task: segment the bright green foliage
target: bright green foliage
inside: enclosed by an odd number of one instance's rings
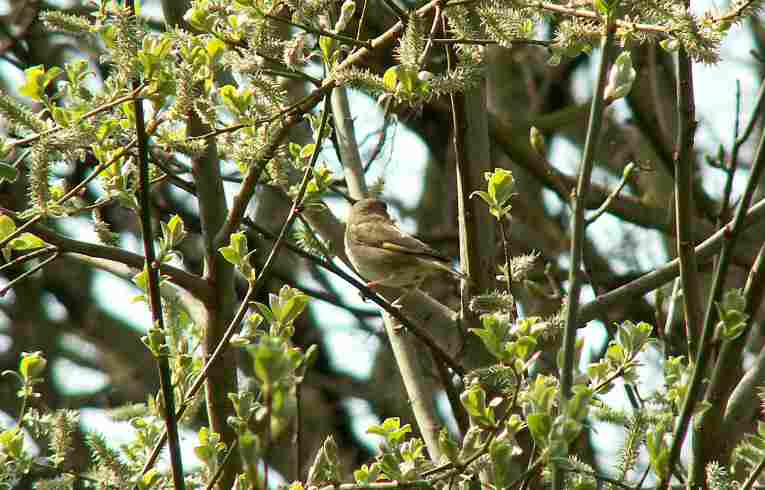
[[[12,488],[18,483],[21,477],[29,472],[33,468],[34,458],[24,444],[24,432],[18,427],[3,430],[0,434],[0,484]]]
[[[479,196],[488,206],[490,212],[498,221],[508,216],[512,207],[509,202],[513,195],[515,181],[511,171],[503,168],[498,168],[491,172],[487,172],[483,175],[488,183],[487,191],[474,191],[470,197]]]
[[[237,232],[230,235],[230,245],[219,248],[219,251],[226,261],[233,265],[249,280],[255,280],[255,270],[250,266],[248,258],[250,254],[254,252],[249,250],[246,235],[242,232]]]
[[[6,261],[10,260],[14,250],[24,252],[42,248],[46,246],[45,242],[34,234],[28,232],[24,232],[17,235],[7,244],[2,248],[2,254]],[[0,215],[0,240],[4,240],[16,232],[17,227],[15,222],[9,215]]]
[[[203,427],[198,434],[198,443],[194,448],[194,453],[207,468],[207,470],[211,475],[215,474],[221,461],[226,448],[226,444],[220,441],[220,435],[210,431],[208,427]]]
[[[721,302],[715,304],[720,319],[721,335],[723,339],[729,341],[737,338],[744,332],[748,325],[749,315],[745,313],[746,305],[746,299],[742,290],[736,289],[727,291],[724,295]]]
[[[19,89],[20,94],[30,98],[37,102],[49,103],[49,99],[45,92],[49,86],[63,71],[57,67],[51,67],[48,71],[42,66],[38,65],[25,70],[26,81]]]
[[[609,73],[608,81],[604,91],[604,98],[609,103],[626,96],[631,90],[637,74],[636,70],[633,67],[631,56],[629,51],[623,51],[616,59],[613,64]]]
[[[623,446],[619,452],[619,457],[617,467],[619,472],[618,479],[622,481],[626,480],[629,472],[635,470],[638,462],[639,452],[640,448],[645,444],[647,430],[648,426],[646,418],[642,413],[638,412],[630,418],[629,422],[626,426],[626,435]]]
[[[376,457],[376,462],[366,472],[367,477],[376,476],[405,482],[415,480],[422,471],[432,468],[432,464],[425,455],[425,446],[420,438],[406,438],[411,431],[411,427],[407,424],[401,427],[399,418],[388,418],[380,425],[374,425],[366,429],[368,433],[382,436],[384,441],[380,446],[380,454]]]

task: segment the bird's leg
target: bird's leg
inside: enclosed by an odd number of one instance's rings
[[[410,289],[406,289],[403,294],[396,299],[396,300],[391,303],[392,306],[400,310],[403,306],[403,300],[413,291]]]
[[[393,276],[390,276],[383,278],[376,281],[369,281],[365,283],[365,286],[371,290],[371,291],[376,292],[376,288],[381,285],[386,281],[390,279]],[[362,298],[362,299],[366,301],[367,297],[365,295],[363,291],[359,291],[359,293]]]
[[[378,286],[383,285],[393,279],[395,279],[396,275],[395,273],[390,274],[390,275],[374,281],[370,281],[366,283],[367,287],[373,290]]]
[[[404,293],[395,300],[391,305],[395,307],[401,309],[403,306],[403,302],[407,297],[420,288],[424,279],[424,278],[410,286],[404,289]]]

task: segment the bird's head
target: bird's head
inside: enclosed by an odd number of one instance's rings
[[[387,209],[387,204],[381,200],[372,198],[368,198],[357,201],[353,206],[351,211],[350,222],[357,222],[378,217],[388,220],[390,219]]]

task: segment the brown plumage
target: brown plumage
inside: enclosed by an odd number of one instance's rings
[[[421,241],[401,231],[388,214],[386,202],[376,199],[362,199],[352,206],[345,233],[345,244],[346,252],[351,262],[361,276],[367,281],[370,288],[378,285],[406,289],[417,289],[424,279],[438,270],[446,271],[457,277],[465,277],[460,273],[453,270],[449,258],[437,252]]]

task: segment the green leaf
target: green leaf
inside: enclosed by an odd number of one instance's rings
[[[325,63],[329,64],[333,53],[335,44],[335,40],[332,38],[324,36],[320,36],[319,44]]]
[[[384,437],[387,443],[393,447],[398,447],[406,438],[407,434],[411,433],[412,429],[410,424],[400,425],[400,418],[396,417],[387,418],[381,425],[372,425],[367,429],[367,433],[377,435]]]
[[[272,324],[275,323],[276,319],[275,315],[269,307],[262,303],[257,302],[253,302],[253,304],[258,310],[263,318],[265,318],[268,324]]]
[[[3,240],[14,232],[16,231],[16,225],[13,219],[6,215],[0,215],[0,240]]]
[[[369,434],[385,436],[389,432],[397,430],[400,428],[400,417],[391,417],[384,420],[382,424],[378,425],[372,425],[365,431]]]
[[[478,190],[480,191],[475,191],[470,194],[470,197],[478,196],[480,198],[488,205],[491,206],[495,205],[495,203],[494,199],[490,196],[488,192]]]
[[[143,292],[147,291],[148,283],[148,271],[145,267],[141,272],[133,276],[133,281]]]
[[[460,395],[460,400],[474,423],[479,426],[494,426],[496,422],[494,414],[493,405],[487,407],[486,398],[486,393],[479,385],[473,385]]]
[[[236,249],[240,256],[244,257],[248,254],[249,250],[246,236],[243,232],[239,232],[231,235],[231,239],[230,244]]]
[[[400,69],[399,65],[388,68],[384,74],[383,79],[383,83],[385,88],[390,92],[395,92],[398,85],[399,79],[398,74]]]
[[[299,157],[302,159],[306,159],[311,158],[313,154],[316,147],[317,146],[313,143],[309,143],[302,147],[302,148],[299,153]]]
[[[549,414],[539,412],[541,413],[534,413],[527,416],[527,424],[534,440],[539,447],[546,447],[549,433],[550,434],[552,427],[552,420]]]
[[[598,12],[603,15],[607,15],[610,14],[618,3],[618,0],[610,0],[612,1],[604,0],[595,0],[594,4]]]
[[[10,243],[10,247],[14,250],[18,250],[20,251],[38,249],[44,247],[46,244],[42,239],[31,233],[22,233],[20,236],[14,239]]]
[[[220,247],[219,252],[224,256],[225,260],[233,265],[238,266],[242,263],[242,258],[234,247],[230,246]]]
[[[42,101],[45,87],[44,84],[45,70],[42,65],[36,65],[25,70],[26,81],[19,89],[19,93],[36,101]]]
[[[217,38],[212,38],[205,44],[206,51],[209,57],[212,62],[216,61],[226,50],[226,44],[221,40]]]
[[[176,214],[171,218],[165,226],[167,233],[166,237],[171,246],[174,247],[186,236],[186,232],[184,223],[181,217]]]
[[[282,379],[287,375],[292,364],[287,347],[286,343],[278,337],[268,336],[264,336],[259,344],[248,348],[248,350],[254,362],[254,371],[257,378],[269,389],[276,382]]]
[[[38,351],[30,353],[24,352],[21,355],[22,357],[19,363],[19,373],[25,381],[29,382],[39,377],[44,372],[47,362],[41,351]]]
[[[215,19],[206,9],[199,7],[194,7],[187,11],[183,18],[187,22],[193,27],[198,30],[205,32],[211,31],[214,26]]]
[[[501,168],[497,168],[492,172],[485,172],[485,178],[488,182],[488,194],[493,197],[493,201],[499,206],[501,207],[505,206],[507,202],[513,195],[513,191],[515,182],[512,172],[509,170]]]
[[[413,94],[416,90],[418,83],[417,72],[408,68],[402,67],[398,75],[399,80],[406,94]]]
[[[491,443],[489,447],[489,454],[494,470],[494,477],[492,484],[497,488],[510,488],[510,484],[514,481],[513,464],[512,459],[515,454],[516,446],[510,438],[496,437]]]
[[[664,439],[664,431],[649,431],[646,435],[646,444],[648,451],[650,465],[659,478],[663,478],[667,476],[669,471],[668,465],[669,455],[670,452]]]
[[[625,49],[617,58],[610,70],[607,84],[604,91],[604,99],[609,102],[622,98],[628,95],[636,78],[636,71],[633,67],[630,52]]]
[[[480,337],[486,348],[496,359],[504,359],[504,351],[501,340],[497,338],[494,332],[484,329],[469,329],[470,332],[475,334]]]
[[[284,324],[290,324],[304,311],[309,302],[309,299],[307,295],[300,294],[291,298],[282,305],[279,316],[279,321]]]
[[[244,259],[248,252],[248,248],[246,235],[242,232],[231,234],[230,244],[224,247],[220,247],[218,250],[229,263],[243,269],[244,263]]]
[[[23,455],[24,432],[17,427],[0,432],[0,447],[4,456],[10,460],[21,459]]]
[[[368,485],[377,481],[380,475],[381,468],[379,463],[374,463],[369,466],[365,464],[359,469],[354,471],[354,478],[357,484]]]

